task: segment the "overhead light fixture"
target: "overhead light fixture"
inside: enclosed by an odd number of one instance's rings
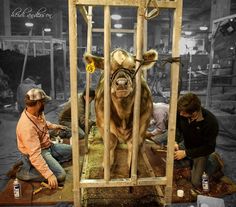
[[[121,27],[122,29],[122,24],[114,24],[114,28],[120,29]]]
[[[202,31],[204,31],[208,30],[208,27],[207,26],[201,26],[198,28]]]
[[[188,36],[193,34],[192,33],[191,31],[190,31],[185,31],[184,34]]]
[[[111,14],[111,18],[114,20],[120,20],[121,19],[121,15],[117,14],[113,14],[112,16]]]
[[[26,22],[25,25],[27,27],[33,27],[34,24],[31,22]]]
[[[121,37],[125,34],[121,33],[116,33],[117,38],[118,37]]]
[[[51,28],[44,28],[44,31],[47,32],[51,32]]]
[[[94,22],[96,21],[91,21],[92,24],[96,23]]]

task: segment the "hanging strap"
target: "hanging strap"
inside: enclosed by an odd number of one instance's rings
[[[144,18],[147,20],[149,20],[158,16],[160,12],[158,5],[156,0],[149,0],[144,10]],[[148,7],[150,6],[151,2],[152,2],[154,6],[154,10],[153,8],[149,13],[148,11]]]

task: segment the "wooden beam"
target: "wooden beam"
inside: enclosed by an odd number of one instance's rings
[[[140,126],[140,112],[141,92],[141,70],[139,70],[136,75],[136,80],[135,78],[136,83],[136,87],[134,104],[133,121],[132,148],[131,177],[134,182],[136,181],[137,177],[137,169],[138,155],[140,140],[140,130],[139,132]],[[145,0],[140,0],[140,3],[137,14],[137,43],[136,41],[137,48],[136,57],[138,60],[142,60],[143,50],[143,38],[144,18],[144,12]],[[137,70],[140,64],[137,60],[136,65],[136,70]]]
[[[166,178],[167,177],[150,177],[146,178],[138,178],[136,183],[132,182],[132,180],[131,178],[127,178],[111,179],[110,181],[106,181],[103,179],[81,179],[80,186],[82,188],[86,188],[105,187],[116,187],[135,186],[146,186],[161,185],[165,185],[167,181]]]
[[[132,29],[111,29],[111,33],[133,33],[136,32]],[[92,32],[93,31],[94,32],[98,32],[103,33],[104,31],[104,29],[102,28],[93,28]]]
[[[174,155],[175,134],[176,132],[176,125],[177,103],[178,95],[179,71],[179,67],[180,63],[175,63],[171,64],[171,90],[170,109],[168,125],[168,143],[166,165],[166,170],[167,184],[165,188],[165,201],[167,205],[170,205],[172,200],[173,177]],[[173,26],[172,51],[172,57],[179,57],[180,53],[180,39],[181,35],[182,17],[183,0],[178,0],[178,6],[176,10],[174,12],[174,18],[173,16],[174,22]]]
[[[110,53],[111,37],[111,33],[110,31],[111,27],[110,8],[109,6],[105,6],[104,9],[104,179],[107,183],[110,179]]]
[[[51,94],[50,94],[53,99],[55,99],[55,83],[54,79],[55,81],[54,74],[54,54],[53,43],[51,39],[50,48],[50,67],[51,83]]]
[[[89,125],[89,113],[90,109],[89,98],[89,92],[91,81],[91,76],[89,72],[87,70],[86,72],[86,99],[85,116],[85,152],[87,155],[88,151],[88,143]],[[89,5],[87,19],[88,19],[87,28],[87,52],[91,54],[92,52],[92,7],[90,6]]]
[[[78,100],[77,77],[77,24],[77,14],[75,2],[74,0],[69,0],[68,2],[69,24],[69,38],[70,60],[70,81],[71,103],[71,111],[72,145],[72,150],[73,172],[73,183],[74,205],[75,207],[79,207],[81,206],[80,201],[80,170],[79,147],[78,124]]]
[[[108,5],[111,6],[119,6],[134,7],[138,7],[140,3],[139,4],[140,0],[105,0],[76,0],[76,4],[79,5],[83,5],[100,6]],[[177,2],[175,1],[161,0],[163,1],[158,1],[158,3],[157,3],[159,8],[176,8],[177,6]],[[154,7],[153,2],[152,4],[151,2],[150,7]]]
[[[148,173],[149,173],[151,177],[156,177],[154,171],[154,170],[151,165],[151,163],[150,163],[145,150],[145,143],[144,143],[141,149],[143,159],[144,159],[145,164],[148,169]],[[158,196],[157,200],[158,199],[160,203],[164,203],[164,195],[162,189],[161,190],[160,185],[156,185],[155,188],[158,195]]]
[[[39,36],[22,36],[16,35],[18,36],[0,36],[0,41],[11,42],[28,42],[30,37],[30,42],[33,43],[51,43],[49,42],[53,41],[53,43],[57,43],[62,44],[67,42],[64,40],[53,38],[51,37],[53,36],[46,36],[42,37],[41,35]]]
[[[86,23],[88,24],[88,16],[87,18],[88,13],[85,7],[86,6],[79,6],[79,10]]]

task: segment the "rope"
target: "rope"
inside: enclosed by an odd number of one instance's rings
[[[111,75],[110,80],[112,82],[117,74],[118,74],[118,72],[122,71],[129,75],[132,79],[133,80],[140,69],[142,65],[146,64],[147,63],[156,62],[156,60],[146,60],[146,61],[142,59],[143,60],[136,59],[134,60],[140,63],[136,71],[131,70],[126,68],[122,68],[118,69]],[[169,58],[164,59],[159,61],[162,62],[161,67],[165,66],[165,64],[169,63],[173,64],[171,63],[179,62],[183,65],[180,60],[180,57],[171,57]]]
[[[144,18],[147,20],[149,20],[156,17],[160,14],[160,11],[156,0],[149,0],[144,10]],[[154,7],[155,8],[148,13],[148,7],[150,6],[151,2],[153,3]]]

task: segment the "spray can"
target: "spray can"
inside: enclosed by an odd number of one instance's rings
[[[208,175],[204,172],[202,176],[202,186],[203,192],[209,192],[209,182]]]
[[[13,191],[15,199],[19,199],[21,196],[21,186],[18,179],[16,177],[13,183]]]

